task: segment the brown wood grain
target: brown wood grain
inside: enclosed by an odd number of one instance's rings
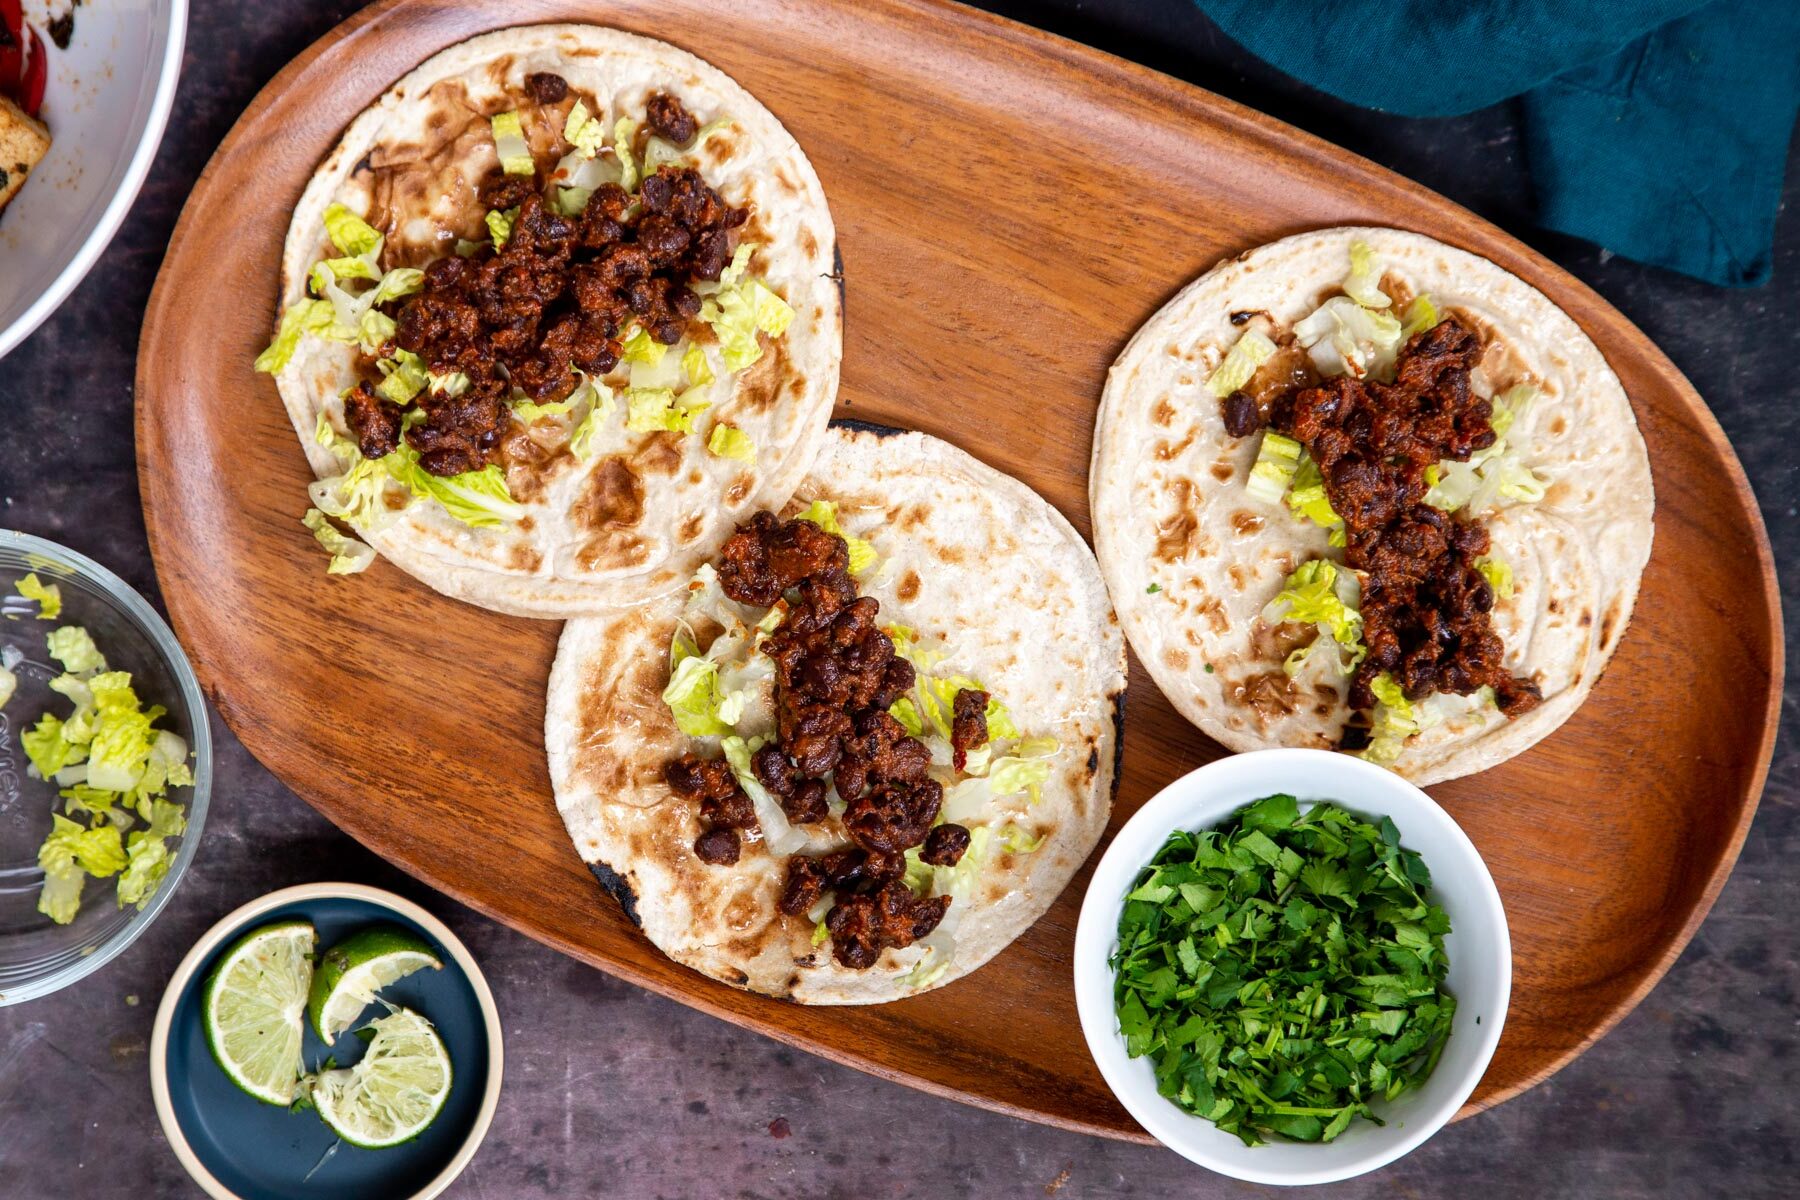
[[[411,65],[461,38],[501,25],[560,19],[601,21],[677,42],[730,72],[787,123],[816,164],[838,224],[848,289],[841,414],[927,430],[1030,482],[1086,533],[1086,466],[1103,373],[1132,332],[1180,286],[1221,257],[1305,228],[1364,221],[1416,229],[1487,256],[1542,288],[1589,332],[1626,384],[1649,446],[1658,490],[1657,539],[1633,625],[1605,679],[1562,731],[1505,767],[1434,789],[1488,859],[1510,916],[1516,963],[1512,1006],[1498,1054],[1465,1114],[1504,1100],[1548,1076],[1612,1026],[1654,985],[1695,930],[1732,867],[1762,788],[1776,727],[1783,650],[1769,546],[1741,470],[1703,401],[1641,333],[1582,284],[1467,212],[1358,158],[1198,89],[1047,35],[936,0],[727,4],[712,0],[387,2],[359,13],[291,63],[256,99],[204,172],[178,225],[146,316],[136,382],[139,474],[149,538],[172,620],[214,704],[252,752],[343,830],[432,885],[563,951],[651,989],[789,1043],[926,1090],[1082,1131],[1143,1139],[1094,1070],[1076,1022],[1068,963],[1084,870],[1047,915],[987,968],[936,993],[872,1009],[809,1009],[742,994],[676,966],[647,945],[590,877],[567,840],[551,799],[540,735],[545,681],[558,626],[491,615],[441,598],[384,563],[353,579],[330,579],[299,518],[310,473],[270,381],[249,369],[271,328],[280,246],[293,202],[345,123]],[[1134,663],[1115,827],[1164,783],[1223,752],[1179,718]]]

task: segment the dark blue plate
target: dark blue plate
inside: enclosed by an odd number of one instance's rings
[[[405,914],[361,898],[320,897],[298,900],[243,919],[188,977],[173,1005],[164,1057],[170,1113],[194,1156],[228,1192],[245,1200],[398,1200],[418,1194],[450,1167],[480,1121],[492,1053],[476,988],[438,938]],[[431,944],[444,964],[440,970],[423,969],[382,991],[383,998],[427,1016],[441,1035],[452,1061],[453,1088],[439,1117],[415,1140],[386,1150],[362,1150],[343,1143],[310,1111],[292,1112],[256,1101],[233,1084],[211,1055],[203,1030],[201,998],[207,977],[224,951],[246,932],[294,916],[310,920],[318,932],[321,952],[369,924],[392,923],[413,931]],[[307,1071],[315,1070],[329,1056],[345,1067],[360,1059],[365,1043],[351,1031],[327,1047],[307,1025],[302,1055]],[[365,1012],[365,1021],[384,1011],[377,1006]]]

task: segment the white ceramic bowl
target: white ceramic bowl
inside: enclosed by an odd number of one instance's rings
[[[1236,755],[1204,766],[1169,784],[1130,819],[1113,840],[1094,873],[1080,913],[1073,963],[1078,1012],[1089,1048],[1110,1088],[1135,1119],[1164,1145],[1204,1167],[1245,1181],[1285,1185],[1321,1184],[1351,1178],[1390,1163],[1419,1145],[1450,1120],[1475,1089],[1500,1038],[1511,987],[1511,947],[1499,894],[1479,854],[1455,821],[1424,792],[1390,772],[1343,754],[1317,750],[1278,749]],[[1129,1059],[1116,1019],[1111,965],[1123,900],[1141,869],[1159,852],[1171,831],[1215,828],[1244,805],[1274,793],[1294,794],[1303,803],[1329,800],[1368,818],[1391,817],[1401,832],[1403,846],[1419,852],[1432,875],[1431,897],[1450,916],[1448,988],[1458,1001],[1452,1031],[1436,1069],[1422,1088],[1375,1107],[1387,1123],[1383,1127],[1360,1119],[1329,1145],[1273,1142],[1251,1148],[1206,1120],[1189,1115],[1157,1093],[1151,1058]]]
[[[0,218],[0,357],[12,349],[69,295],[116,232],[148,173],[172,108],[185,39],[189,0],[108,0],[77,6],[70,46],[60,51],[45,38],[49,74],[41,117],[51,129],[52,147]],[[66,11],[67,4],[46,5],[25,0],[26,19],[42,31],[45,16]]]

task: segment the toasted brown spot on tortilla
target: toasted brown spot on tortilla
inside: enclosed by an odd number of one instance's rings
[[[641,481],[628,462],[621,456],[612,456],[604,460],[589,478],[582,497],[576,503],[573,512],[578,524],[587,529],[594,531],[635,527],[641,522],[644,512],[644,489]]]
[[[908,569],[901,581],[896,591],[896,595],[902,600],[914,600],[920,592],[921,582],[920,578],[915,571]]]
[[[1197,429],[1190,428],[1186,435],[1178,442],[1172,444],[1166,441],[1158,440],[1154,451],[1155,457],[1164,461],[1170,461],[1180,456],[1192,443],[1196,435]]]
[[[678,472],[683,460],[680,444],[683,435],[669,431],[660,431],[652,434],[648,442],[633,460],[639,474],[673,476]]]
[[[818,248],[817,240],[810,228],[803,226],[799,232],[799,242],[804,254],[810,257],[816,253]]]
[[[688,482],[693,485],[700,485],[704,480],[704,476],[698,469],[689,471]]]
[[[1171,427],[1177,413],[1166,397],[1159,399],[1151,414],[1154,422],[1159,425],[1166,427]]]
[[[1233,562],[1228,566],[1228,574],[1234,586],[1241,592],[1247,589],[1249,581],[1248,574],[1241,563]]]
[[[1198,523],[1192,508],[1196,498],[1191,482],[1183,477],[1173,481],[1172,491],[1175,498],[1175,511],[1158,526],[1155,556],[1163,562],[1173,562],[1187,556],[1194,546]]]
[[[1616,596],[1610,603],[1602,618],[1600,634],[1600,644],[1605,647],[1611,643],[1620,613],[1620,600]]]
[[[1557,414],[1550,423],[1549,432],[1554,436],[1559,436],[1564,433],[1567,427],[1566,421],[1563,415]]]
[[[725,493],[725,499],[728,506],[736,506],[748,495],[752,487],[751,477],[747,475],[741,477],[730,486]]]
[[[762,413],[772,408],[779,400],[787,372],[786,367],[785,340],[771,340],[767,334],[758,334],[765,351],[755,364],[737,376],[734,386],[733,401],[748,413]]]
[[[678,531],[678,540],[684,544],[691,543],[700,536],[704,526],[704,516],[696,512],[683,521]]]
[[[1235,476],[1235,468],[1233,464],[1227,461],[1222,460],[1216,462],[1211,466],[1210,471],[1214,478],[1222,482],[1228,482]]]
[[[1231,515],[1230,521],[1235,532],[1240,536],[1250,536],[1259,532],[1264,528],[1265,522],[1263,516],[1244,510],[1238,510]]]
[[[1257,661],[1282,663],[1294,649],[1311,645],[1320,634],[1316,625],[1284,621],[1272,626],[1259,617],[1253,625],[1250,642],[1251,653]]]
[[[1229,622],[1223,606],[1218,597],[1209,597],[1196,607],[1196,611],[1205,617],[1208,623],[1215,633],[1225,633],[1229,627]]]
[[[1579,623],[1583,628],[1592,626],[1592,611],[1584,610],[1579,619]]]
[[[491,128],[487,116],[476,108],[460,80],[443,80],[413,102],[426,105],[425,144],[402,142],[379,145],[369,153],[371,204],[366,220],[385,235],[381,266],[417,266],[450,253],[456,238],[480,233],[485,212],[476,193],[480,178],[493,159]]]
[[[1227,695],[1238,705],[1249,709],[1266,719],[1293,714],[1298,708],[1300,697],[1293,681],[1282,671],[1278,669],[1254,674],[1227,686]]]
[[[566,442],[556,446],[548,446],[536,440],[530,433],[530,427],[515,424],[514,429],[501,441],[501,455],[508,489],[514,500],[524,503],[532,503],[543,499],[548,483],[560,470],[563,463],[574,461]]]
[[[1547,604],[1547,611],[1552,614],[1559,614],[1562,610],[1562,599],[1559,597],[1552,597]]]
[[[513,569],[526,572],[535,572],[542,564],[542,554],[531,546],[521,543],[516,543],[509,549],[509,564]]]
[[[1167,647],[1163,653],[1163,661],[1174,670],[1185,670],[1189,663],[1189,657],[1186,651],[1176,647]]]
[[[893,511],[890,521],[899,531],[906,532],[922,526],[931,516],[931,507],[923,502],[903,506]]]

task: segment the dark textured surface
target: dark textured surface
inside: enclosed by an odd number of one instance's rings
[[[204,850],[162,919],[117,962],[51,1000],[0,1010],[0,1197],[130,1197],[196,1195],[160,1135],[150,1102],[145,1052],[156,1000],[183,952],[223,912],[278,885],[347,878],[394,888],[444,916],[485,965],[509,1036],[506,1090],[489,1140],[451,1197],[1249,1196],[1267,1191],[1205,1174],[1167,1152],[1052,1131],[928,1097],[795,1052],[584,968],[426,891],[350,842],[264,771],[214,722],[222,750]],[[1800,689],[1789,687],[1784,732],[1758,819],[1716,910],[1666,980],[1620,1027],[1545,1086],[1447,1131],[1401,1163],[1365,1180],[1315,1192],[1335,1196],[1653,1197],[1789,1195],[1800,1145],[1800,944],[1790,922],[1800,915],[1797,718]],[[1774,284],[1757,291],[1727,292],[1610,257],[1593,247],[1533,231],[1515,115],[1506,105],[1456,120],[1413,121],[1345,108],[1249,60],[1181,1],[1010,3],[988,5],[1196,82],[1305,128],[1419,180],[1519,234],[1599,290],[1658,341],[1710,403],[1750,471],[1781,565],[1800,557],[1800,412],[1792,379],[1800,304],[1800,228],[1790,211],[1781,220]],[[155,587],[137,505],[130,427],[133,361],[143,305],[186,191],[239,111],[280,65],[357,6],[332,0],[247,5],[197,0],[177,111],[149,182],[118,238],[59,312],[0,368],[0,524],[59,539],[104,561],[146,592]],[[1800,585],[1782,582],[1790,613]]]

